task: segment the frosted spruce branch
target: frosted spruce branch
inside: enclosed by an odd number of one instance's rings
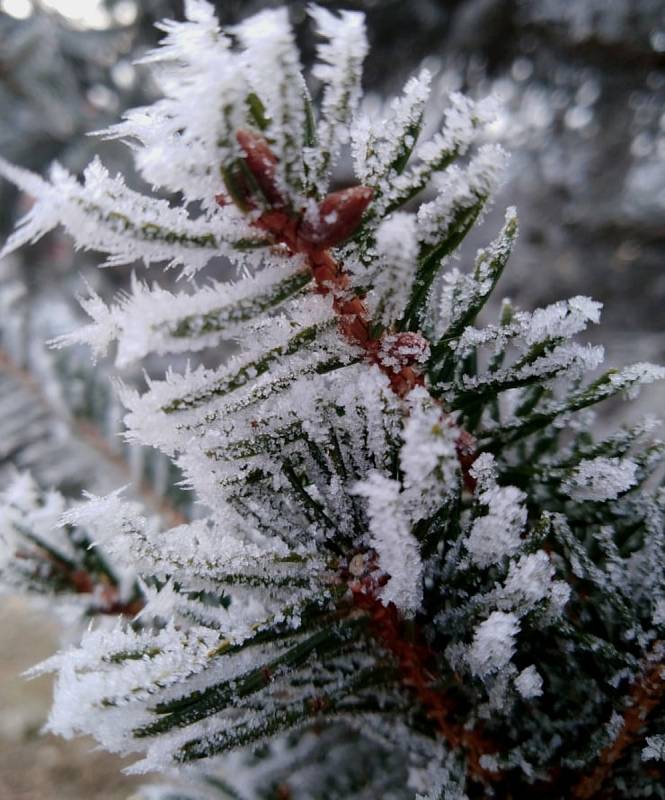
[[[184,22],[163,22],[164,40],[147,58],[164,96],[105,133],[131,142],[139,172],[157,190],[182,193],[182,207],[135,193],[94,163],[81,183],[57,170],[49,182],[3,163],[1,170],[37,200],[7,250],[63,224],[80,246],[98,249],[113,263],[177,264],[190,277],[225,255],[236,268],[235,279],[185,286],[178,293],[134,279],[129,292],[110,302],[91,293],[82,302],[92,322],[57,343],[87,342],[100,357],[116,342],[116,366],[157,355],[193,353],[194,365],[148,381],[144,389],[119,383],[129,440],[163,451],[176,463],[200,505],[199,518],[164,530],[118,496],[88,499],[61,518],[92,532],[98,553],[135,578],[143,606],[136,617],[85,631],[78,642],[40,667],[58,673],[50,729],[67,736],[90,732],[107,749],[142,757],[131,769],[192,777],[183,797],[308,798],[525,796],[572,797],[588,775],[597,796],[612,779],[619,797],[664,796],[659,781],[640,766],[643,749],[652,761],[665,725],[660,664],[649,661],[665,633],[665,493],[657,483],[665,451],[647,422],[597,440],[590,434],[594,404],[665,377],[665,370],[643,363],[597,375],[604,352],[572,340],[600,319],[600,305],[582,296],[528,313],[504,303],[499,320],[486,322],[487,305],[517,240],[517,212],[508,208],[502,229],[467,270],[449,266],[471,228],[481,219],[502,176],[504,152],[482,141],[493,105],[453,95],[431,140],[422,142],[431,76],[421,71],[377,120],[362,105],[361,66],[367,47],[362,14],[308,9],[321,42],[310,81],[303,75],[286,9],[266,10],[223,32],[209,3],[189,0]],[[349,145],[356,183],[333,189],[335,165]],[[649,674],[649,714],[622,715]],[[2,580],[13,585],[15,548],[10,540]]]

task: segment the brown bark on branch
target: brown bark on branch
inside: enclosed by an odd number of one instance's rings
[[[591,800],[608,796],[603,793],[608,783],[614,766],[632,745],[637,742],[646,727],[649,717],[665,700],[665,642],[657,641],[648,656],[642,676],[633,685],[629,694],[629,704],[623,715],[623,724],[617,738],[601,752],[596,766],[591,773],[582,777],[572,789],[571,797],[577,800]]]
[[[349,276],[328,250],[351,236],[358,227],[374,194],[369,187],[355,186],[329,195],[318,204],[318,217],[310,219],[301,211],[294,211],[276,189],[276,159],[265,139],[247,131],[239,131],[236,138],[245,154],[245,163],[263,197],[252,196],[246,184],[238,206],[259,211],[253,223],[290,252],[303,254],[307,259],[319,294],[332,295],[333,307],[340,319],[340,330],[347,339],[365,350],[368,360],[376,364],[388,376],[393,391],[402,399],[416,386],[425,386],[425,381],[416,359],[391,358],[388,365],[379,357],[382,347],[398,351],[403,343],[408,352],[418,353],[429,348],[429,343],[418,333],[385,331],[375,334],[364,298],[352,293]],[[371,561],[363,577],[345,576],[353,597],[354,606],[369,614],[371,632],[395,658],[398,663],[402,684],[417,697],[427,718],[451,747],[460,749],[466,754],[468,774],[475,780],[485,785],[502,778],[481,765],[482,756],[496,754],[499,749],[479,729],[468,729],[455,719],[458,710],[452,697],[437,685],[435,653],[426,644],[417,624],[405,621],[394,604],[383,605],[377,594],[382,582],[374,578]],[[458,455],[465,484],[471,491],[476,486],[468,472],[476,456],[474,438],[463,431],[458,444]],[[217,196],[221,206],[228,202],[224,196]],[[237,194],[240,183],[236,181],[232,195]]]
[[[359,226],[365,211],[373,198],[373,189],[363,186],[355,186],[329,194],[318,204],[317,215],[313,218],[302,211],[289,208],[289,204],[277,188],[276,174],[277,160],[265,139],[251,132],[243,130],[237,132],[237,139],[245,157],[245,163],[261,193],[262,197],[253,196],[248,185],[241,186],[236,180],[232,194],[243,206],[260,212],[254,221],[256,226],[270,235],[275,243],[285,246],[290,252],[303,254],[307,259],[319,293],[332,296],[334,309],[340,318],[340,330],[346,338],[366,351],[369,360],[377,364],[387,375],[395,392],[402,398],[415,386],[424,384],[424,379],[414,364],[402,364],[398,370],[385,366],[379,358],[379,351],[386,334],[372,335],[373,328],[364,299],[352,292],[348,275],[330,253],[330,248],[339,245],[351,236]],[[226,203],[226,198],[221,194],[217,199],[222,206]],[[240,188],[244,196],[236,198]],[[412,333],[408,336],[420,336]]]

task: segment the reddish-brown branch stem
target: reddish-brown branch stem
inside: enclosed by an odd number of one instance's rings
[[[662,660],[665,653],[665,643],[659,641],[653,647],[642,676],[632,687],[629,696],[629,704],[623,715],[623,723],[617,738],[601,752],[596,766],[591,773],[582,777],[572,789],[570,796],[576,800],[589,800],[606,796],[603,792],[607,784],[614,765],[637,740],[643,732],[649,717],[665,700],[665,665]]]
[[[349,278],[329,251],[303,238],[300,231],[301,220],[285,211],[272,209],[261,214],[255,222],[256,226],[271,235],[276,242],[284,245],[293,253],[303,254],[307,259],[319,293],[325,295],[332,294],[333,307],[340,319],[340,330],[347,339],[365,350],[368,359],[377,364],[389,377],[393,390],[402,398],[417,385],[424,385],[423,376],[407,364],[398,370],[384,366],[378,357],[383,336],[373,336],[369,315],[364,299],[351,293]],[[364,210],[371,194],[364,190],[357,201],[358,209]]]
[[[469,729],[455,720],[456,704],[449,695],[436,686],[436,655],[425,643],[417,626],[412,625],[408,636],[405,630],[406,623],[393,603],[385,605],[372,593],[368,593],[363,585],[357,583],[351,587],[355,606],[369,613],[371,631],[397,661],[402,684],[418,698],[426,716],[451,748],[458,748],[465,752],[468,776],[482,783],[494,782],[501,776],[482,766],[482,756],[497,753],[498,747],[477,728]]]
[[[333,308],[340,319],[340,330],[347,339],[365,350],[368,360],[377,365],[388,376],[393,391],[402,399],[416,386],[424,386],[424,377],[414,364],[400,364],[398,368],[382,363],[379,351],[391,332],[375,335],[364,298],[353,294],[349,277],[328,249],[347,238],[358,226],[373,194],[370,188],[359,186],[329,195],[319,205],[319,226],[304,218],[303,214],[290,211],[287,202],[277,193],[275,176],[277,160],[264,139],[242,130],[238,135],[238,141],[245,154],[247,166],[254,176],[269,207],[256,216],[254,224],[269,235],[274,242],[306,257],[319,293],[332,296]],[[435,653],[425,644],[417,625],[411,625],[410,634],[406,636],[405,623],[394,603],[384,605],[376,595],[381,584],[368,574],[365,581],[349,580],[355,607],[368,612],[372,632],[395,658],[398,663],[403,685],[418,698],[428,719],[451,747],[459,747],[466,753],[469,775],[484,784],[501,777],[481,766],[481,757],[499,751],[478,729],[468,730],[454,719],[456,710],[454,701],[437,685]],[[471,434],[463,433],[458,443],[458,454],[466,487],[472,491],[476,486],[468,472],[475,457],[475,442]],[[243,204],[255,210],[260,207],[257,198],[245,194],[242,198]],[[409,338],[409,345],[416,338],[428,343],[418,334],[407,332],[396,336]],[[225,205],[225,198],[219,196],[218,203]]]
[[[233,193],[243,206],[260,212],[253,223],[269,235],[276,244],[284,245],[292,253],[302,254],[306,257],[319,293],[332,296],[334,309],[340,319],[340,329],[346,338],[366,351],[368,358],[379,366],[389,378],[393,389],[402,398],[413,388],[424,383],[422,375],[409,363],[396,368],[386,366],[378,356],[384,335],[372,335],[373,328],[364,298],[353,294],[348,276],[330,252],[330,248],[346,240],[358,227],[373,196],[373,189],[363,186],[356,186],[330,194],[319,203],[315,215],[305,214],[303,210],[291,210],[288,202],[279,191],[277,177],[277,159],[266,140],[245,129],[237,132],[237,140],[244,153],[246,167],[253,177],[263,197],[255,197],[242,178],[235,180]],[[226,205],[226,198],[221,194],[216,198],[220,205]],[[418,334],[404,334],[413,338]]]
[[[98,614],[135,616],[143,607],[143,599],[137,598],[126,601],[121,599],[118,587],[109,580],[103,578],[98,580],[86,570],[80,567],[74,568],[67,563],[37,545],[35,551],[21,550],[16,552],[15,557],[28,560],[39,559],[45,563],[67,583],[74,594],[89,595],[95,599],[94,611]]]

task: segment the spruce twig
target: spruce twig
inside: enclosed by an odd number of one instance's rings
[[[655,641],[645,661],[642,673],[631,687],[626,700],[626,707],[622,715],[622,724],[616,737],[599,755],[596,765],[590,773],[583,775],[571,790],[571,796],[577,800],[592,800],[610,795],[612,770],[629,748],[639,741],[648,723],[650,717],[665,701],[665,663],[663,659],[665,652],[665,642]]]

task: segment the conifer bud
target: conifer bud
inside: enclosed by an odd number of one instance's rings
[[[473,476],[470,471],[478,455],[477,444],[475,437],[467,431],[462,430],[459,435],[456,442],[456,450],[461,469],[465,487],[471,492],[474,492],[476,487],[476,480]]]
[[[250,131],[246,130],[239,130],[236,134],[237,141],[244,153],[246,165],[269,204],[273,207],[279,207],[285,204],[284,199],[277,185],[277,172],[276,167],[278,160],[266,140]]]
[[[430,342],[418,332],[405,331],[383,337],[377,354],[378,359],[382,366],[397,371],[405,367],[418,365],[426,362],[430,354]]]
[[[305,218],[299,228],[299,237],[308,244],[313,245],[321,249],[325,249],[339,245],[353,234],[358,227],[367,208],[373,197],[373,190],[369,187],[359,185],[329,194],[319,203],[316,216],[312,219]]]

